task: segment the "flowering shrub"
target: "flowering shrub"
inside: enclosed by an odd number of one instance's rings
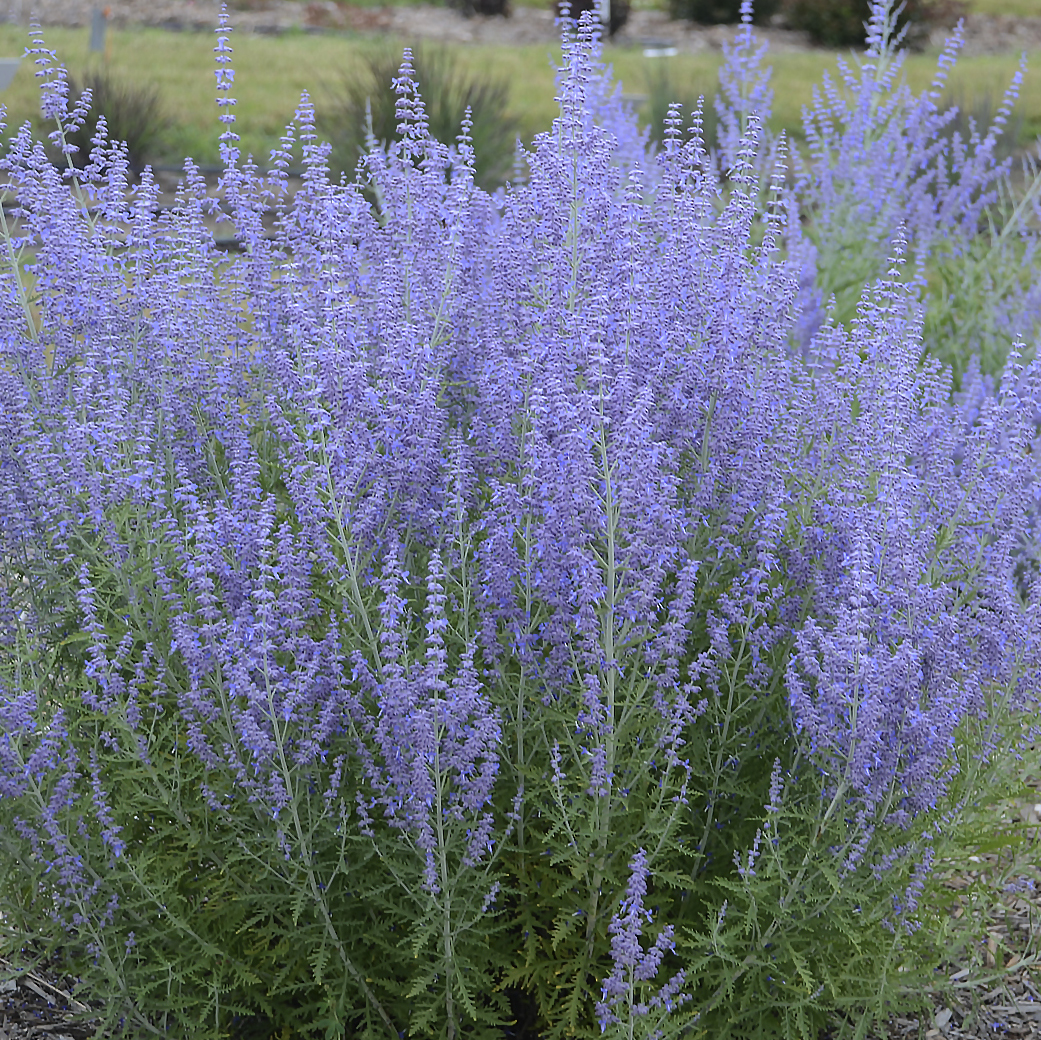
[[[222,193],[243,250],[216,252],[208,218],[217,214],[197,168],[188,162],[176,207],[159,211],[148,170],[131,186],[125,150],[100,131],[83,171],[57,172],[26,127],[14,133],[3,162],[19,223],[6,233],[0,370],[0,905],[10,950],[57,957],[105,998],[106,1024],[150,1034],[220,1038],[253,1018],[303,1035],[497,1037],[516,1019],[543,1036],[811,1036],[919,1003],[946,944],[947,921],[928,902],[935,867],[957,848],[962,810],[1000,776],[1000,763],[1037,707],[1040,618],[1034,547],[1038,372],[1013,353],[996,388],[974,367],[953,395],[949,370],[922,363],[923,280],[902,274],[932,224],[910,205],[892,224],[891,259],[865,286],[848,328],[826,310],[799,211],[846,213],[864,182],[851,167],[845,209],[827,210],[822,145],[795,191],[785,184],[785,141],[768,142],[748,100],[763,84],[733,76],[720,103],[720,154],[671,120],[660,154],[651,153],[600,64],[597,35],[588,19],[563,52],[560,116],[526,156],[525,180],[494,199],[476,187],[466,122],[451,149],[431,138],[407,53],[395,82],[400,141],[371,150],[356,184],[332,183],[306,95],[266,176],[237,151],[227,26],[221,22]],[[67,128],[83,118],[39,43],[45,109]],[[299,154],[302,189],[288,199],[286,170]]]
[[[999,146],[1026,70],[1022,64],[987,127],[972,124],[968,140],[956,127],[958,108],[940,103],[948,75],[964,42],[962,24],[957,25],[939,58],[931,87],[917,96],[900,79],[904,55],[891,47],[897,21],[891,11],[876,5],[868,30],[868,55],[856,71],[839,59],[843,90],[826,75],[804,120],[809,153],[796,169],[802,210],[813,214],[809,235],[816,251],[816,289],[823,301],[835,294],[838,317],[848,323],[856,312],[863,284],[883,273],[893,237],[903,229],[920,279],[928,288],[922,348],[951,368],[957,387],[970,357],[980,355],[985,372],[997,374],[1014,344],[1035,339],[1041,314],[1041,301],[1035,279],[1029,277],[1037,246],[1036,233],[1027,230],[1038,216],[1038,182],[1031,164],[1023,163],[1028,191],[1015,197],[1009,185],[1012,157],[998,158]]]

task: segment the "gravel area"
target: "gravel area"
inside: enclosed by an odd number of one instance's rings
[[[277,33],[291,29],[386,34],[404,38],[478,44],[532,44],[556,41],[559,35],[549,3],[539,7],[515,6],[510,17],[476,16],[468,18],[445,6],[362,7],[333,0],[233,0],[229,5],[237,32]],[[88,26],[96,8],[107,12],[110,26],[144,25],[181,30],[212,30],[218,21],[219,1],[213,0],[0,0],[0,20],[28,24],[31,12],[44,25]],[[687,53],[716,50],[733,39],[736,29],[731,26],[703,26],[669,19],[663,11],[636,10],[612,42],[624,46],[668,45]],[[966,19],[966,55],[1041,50],[1041,18],[970,15]],[[806,35],[776,27],[757,30],[775,52],[812,49]],[[948,30],[936,29],[930,42],[939,48]]]

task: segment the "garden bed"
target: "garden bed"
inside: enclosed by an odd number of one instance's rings
[[[901,201],[902,210],[833,205],[834,172],[863,139],[889,144],[889,125],[838,132],[822,106],[805,208],[821,233],[812,251],[774,206],[759,207],[760,162],[780,186],[780,163],[759,145],[744,92],[719,105],[724,155],[728,195],[706,176],[699,138],[682,151],[670,132],[658,192],[640,192],[646,153],[592,123],[606,96],[593,31],[565,48],[557,139],[543,138],[503,217],[473,192],[468,135],[454,153],[432,141],[407,63],[397,81],[403,144],[369,157],[374,203],[328,182],[306,102],[285,139],[303,141],[301,190],[271,239],[260,210],[284,189],[255,181],[225,130],[226,196],[241,229],[241,258],[214,253],[204,186],[156,225],[153,195],[127,212],[128,181],[113,161],[88,224],[39,150],[11,147],[33,281],[7,232],[23,372],[41,374],[21,397],[9,388],[6,451],[19,496],[4,534],[23,537],[28,514],[78,569],[53,575],[30,616],[24,647],[9,640],[3,802],[7,864],[27,873],[4,905],[30,936],[51,939],[62,904],[77,942],[50,961],[1,964],[0,1040],[94,1035],[70,1015],[117,1021],[135,1003],[139,1027],[187,1037],[233,1029],[230,1009],[265,1007],[284,1038],[320,1020],[338,1038],[364,1000],[389,1028],[466,1037],[462,1013],[509,981],[513,996],[535,994],[554,1036],[584,1035],[642,1017],[663,958],[685,958],[648,1002],[663,1018],[693,999],[708,1037],[826,1037],[841,1009],[905,1009],[935,991],[926,1019],[877,1017],[889,1039],[1039,1034],[1038,763],[1015,766],[1022,783],[1003,788],[1041,684],[1041,628],[1011,521],[1035,518],[1037,370],[991,399],[969,366],[960,414],[942,410],[950,386],[917,366],[923,345],[965,360],[962,310],[924,326],[898,261],[965,238],[945,276],[964,295],[980,221],[971,199],[941,224],[885,147],[853,160],[873,187],[861,202]],[[1005,296],[985,295],[978,314],[1023,305],[1018,276],[1037,255],[1007,250]],[[488,1000],[480,1021],[506,1037],[518,1007]],[[876,70],[866,64],[859,109],[881,121]],[[843,284],[836,269],[870,241],[881,248]],[[35,636],[70,676],[36,668]],[[852,284],[856,314],[820,308]],[[233,85],[221,39],[217,86]],[[973,761],[990,785],[976,802]],[[297,155],[289,143],[275,159],[287,171]],[[935,104],[911,110],[934,128]],[[497,272],[494,310],[485,275]]]

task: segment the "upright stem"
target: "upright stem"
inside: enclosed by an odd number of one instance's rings
[[[606,602],[601,627],[601,637],[606,663],[605,687],[607,723],[603,737],[605,744],[605,768],[608,781],[607,794],[597,800],[595,810],[597,814],[597,856],[595,861],[586,931],[587,964],[591,964],[601,888],[603,884],[612,815],[613,791],[610,781],[613,776],[617,750],[615,726],[617,682],[614,632],[618,574],[618,565],[615,554],[615,535],[618,518],[618,507],[614,497],[604,429],[601,425],[599,446],[604,483],[604,503],[607,520],[605,563]]]
[[[314,904],[319,910],[325,931],[343,966],[361,990],[370,1005],[387,1028],[392,1037],[397,1040],[399,1033],[380,1001],[346,951],[329,912],[322,888],[318,883],[308,841],[300,818],[297,797],[290,797],[289,805],[300,853],[300,860],[304,865]],[[278,753],[280,767],[287,791],[292,792],[296,786],[292,769],[286,759],[283,736],[278,727],[278,718],[273,701],[272,687],[265,662],[265,677],[268,695],[268,708]]]
[[[454,960],[451,926],[451,891],[447,859],[446,838],[444,828],[443,777],[440,768],[440,735],[439,733],[434,748],[434,759],[433,768],[435,776],[436,802],[436,820],[438,843],[439,866],[441,879],[442,918],[443,922],[442,932],[445,978],[445,992],[448,1040],[455,1040],[457,1033],[452,989]]]

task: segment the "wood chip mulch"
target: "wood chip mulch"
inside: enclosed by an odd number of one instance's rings
[[[7,960],[0,958],[0,1040],[40,1040],[45,1037],[51,1040],[90,1040],[96,1033],[93,1025],[75,1020],[81,1015],[100,1010],[98,1006],[90,1006],[72,995],[70,982],[57,972],[43,968],[19,971]]]

